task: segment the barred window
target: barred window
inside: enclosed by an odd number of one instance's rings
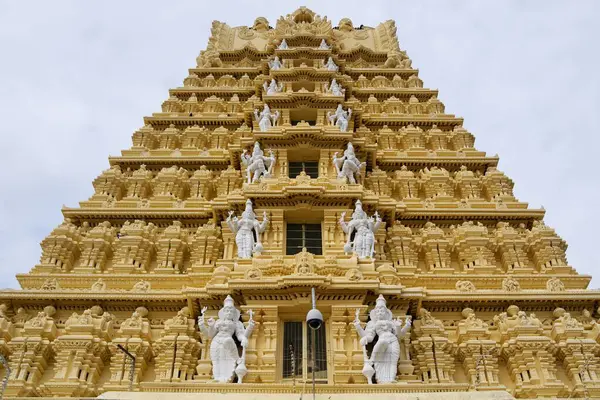
[[[322,255],[322,239],[321,224],[289,224],[288,222],[286,233],[286,255],[293,255],[301,252],[304,247],[309,252],[316,255]]]
[[[303,171],[309,176],[314,179],[318,178],[318,162],[314,161],[301,161],[299,162],[289,162],[289,167],[288,174],[290,178],[294,178],[299,175]]]
[[[305,321],[285,321],[283,325],[284,330],[283,339],[283,344],[284,350],[282,353],[283,369],[283,379],[289,379],[308,380],[312,377],[313,356],[315,363],[315,378],[317,382],[323,383],[327,383],[327,363],[326,334],[325,325],[322,325],[318,330],[314,331],[309,328]],[[312,344],[313,336],[315,341],[314,352],[314,356],[312,350]]]

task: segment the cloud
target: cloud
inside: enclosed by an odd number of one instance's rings
[[[91,182],[108,164],[107,157],[131,146],[131,134],[142,125],[142,117],[160,109],[169,88],[180,85],[200,50],[205,47],[213,18],[235,25],[251,25],[255,17],[265,15],[273,26],[277,18],[298,8],[290,2],[250,1],[223,3],[182,1],[166,4],[158,1],[106,2],[0,2],[0,48],[4,49],[0,68],[1,152],[4,162],[0,174],[2,206],[0,213],[0,287],[17,287],[14,274],[27,272],[40,258],[39,242],[63,219],[59,211],[63,203],[73,207],[93,193]],[[599,276],[594,267],[600,263],[595,241],[600,219],[595,209],[600,197],[596,166],[600,101],[599,58],[597,49],[599,1],[527,1],[493,2],[471,1],[369,1],[333,2],[307,1],[303,4],[336,22],[347,15],[357,24],[374,26],[386,19],[395,19],[402,48],[407,50],[427,87],[438,88],[448,111],[465,118],[465,125],[477,138],[476,147],[501,157],[500,168],[516,181],[516,195],[533,207],[546,206],[546,220],[569,244],[569,261],[579,272]]]

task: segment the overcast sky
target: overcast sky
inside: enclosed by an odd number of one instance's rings
[[[13,275],[29,271],[41,257],[39,242],[62,221],[61,205],[75,206],[93,194],[92,180],[109,166],[107,157],[131,146],[131,134],[143,124],[142,117],[158,111],[170,88],[181,85],[200,50],[206,46],[212,20],[217,19],[232,26],[251,25],[257,16],[265,16],[274,27],[277,18],[305,5],[336,23],[343,17],[350,17],[356,25],[374,26],[387,19],[395,19],[401,47],[408,52],[426,87],[439,89],[446,111],[465,118],[465,127],[476,136],[476,148],[500,156],[499,168],[515,181],[517,198],[535,208],[546,207],[546,221],[569,243],[568,260],[579,272],[596,276],[590,287],[600,286],[598,241],[600,177],[596,161],[600,156],[599,122],[600,96],[600,1],[457,1],[373,1],[217,1],[23,1],[0,0],[0,154],[3,160],[0,172],[0,287],[19,287]]]

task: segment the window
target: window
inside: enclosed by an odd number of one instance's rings
[[[294,178],[299,175],[303,171],[309,176],[314,179],[318,177],[318,162],[314,161],[302,161],[300,162],[289,162],[289,177]]]
[[[286,255],[293,255],[301,252],[304,247],[309,252],[316,255],[322,255],[322,239],[321,224],[292,224],[288,223],[286,233]]]
[[[308,380],[312,379],[312,367],[313,363],[312,344],[313,336],[315,341],[315,353],[314,357],[315,365],[315,380],[321,383],[327,383],[327,362],[326,339],[325,325],[315,331],[311,330],[304,321],[286,321],[283,326],[284,330],[283,339],[283,379],[289,379]]]

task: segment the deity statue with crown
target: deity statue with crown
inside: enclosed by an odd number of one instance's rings
[[[258,109],[254,109],[254,117],[258,123],[258,127],[261,132],[268,132],[270,127],[277,126],[277,121],[279,121],[279,111],[272,112],[268,105],[265,103],[262,110],[259,114]]]
[[[356,253],[359,258],[372,258],[374,254],[375,236],[374,234],[378,229],[381,224],[382,220],[377,212],[370,218],[363,209],[361,201],[357,200],[355,206],[355,211],[353,212],[351,220],[346,224],[345,219],[346,212],[342,213],[339,221],[343,231],[347,234],[347,241],[343,248],[346,253]],[[355,240],[351,241],[353,232]]]
[[[282,60],[280,60],[278,56],[275,56],[274,59],[268,62],[269,66],[271,70],[278,70],[284,67]]]
[[[344,152],[344,154],[342,157],[338,157],[338,152],[335,153],[333,159],[333,163],[337,173],[337,177],[345,180],[347,179],[350,184],[356,184],[357,180],[356,178],[360,175],[360,171],[363,166],[366,165],[366,162],[362,162],[356,157],[352,143],[348,143],[347,148]]]
[[[346,111],[342,109],[342,104],[338,104],[337,108],[333,114],[329,110],[327,113],[327,118],[331,126],[335,126],[339,128],[341,132],[346,132],[349,124],[352,113],[352,109],[350,108]],[[337,94],[333,93],[333,94],[343,96],[341,92]],[[335,78],[331,84],[335,83]]]
[[[248,310],[249,320],[246,329],[240,319],[240,311],[235,308],[233,298],[228,295],[224,302],[224,306],[219,310],[218,315],[219,319],[215,321],[213,318],[209,318],[205,325],[205,317],[206,307],[202,308],[201,314],[198,318],[198,326],[203,335],[211,340],[210,349],[210,355],[212,363],[214,380],[221,383],[226,383],[231,381],[235,374],[238,379],[237,383],[242,383],[242,379],[246,375],[247,371],[245,364],[246,349],[248,345],[248,340],[253,330],[255,324],[253,320],[253,315],[252,310]],[[242,348],[242,354],[240,357],[237,346],[233,338],[235,336],[240,343]]]
[[[269,157],[265,157],[263,150],[261,150],[259,143],[255,142],[253,150],[251,155],[247,154],[246,150],[241,156],[241,164],[246,167],[247,183],[257,183],[262,176],[267,178],[271,177],[273,168],[275,163],[275,156],[272,150],[269,150]]]
[[[375,307],[370,313],[370,320],[363,330],[359,318],[360,310],[356,309],[356,317],[354,323],[356,329],[360,337],[360,344],[363,348],[364,360],[363,374],[366,376],[369,384],[373,384],[373,375],[379,384],[392,383],[396,381],[397,367],[400,355],[400,341],[411,327],[412,320],[411,316],[407,316],[403,323],[400,317],[394,320],[391,310],[387,309],[385,297],[379,295]],[[366,346],[374,340],[377,335],[377,342],[373,348],[370,357],[367,354]]]
[[[240,218],[233,216],[234,212],[230,211],[226,222],[228,226],[234,234],[238,252],[238,257],[242,259],[247,259],[251,258],[253,253],[258,253],[262,252],[263,247],[260,240],[260,234],[264,232],[268,223],[267,213],[263,211],[263,221],[259,222],[253,210],[251,199],[246,200],[246,207]]]
[[[265,82],[263,83],[263,87],[266,93],[266,95],[276,95],[277,93],[281,93],[283,90],[283,83],[278,84],[276,80],[275,79],[271,79],[269,85]]]

